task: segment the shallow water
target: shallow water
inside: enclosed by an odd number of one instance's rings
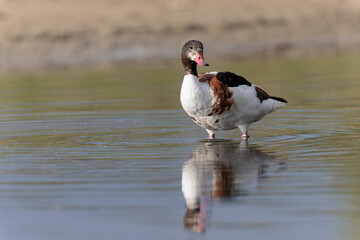
[[[240,131],[219,132],[217,141],[204,140],[207,134],[186,117],[179,105],[179,90],[182,78],[181,69],[157,67],[113,70],[109,69],[25,75],[3,76],[0,83],[1,94],[0,115],[0,237],[6,240],[29,239],[213,239],[241,237],[247,239],[358,239],[360,234],[358,227],[360,216],[360,142],[359,57],[340,57],[342,58],[238,62],[216,68],[240,72],[251,81],[261,86],[274,95],[284,97],[290,102],[289,106],[252,125],[248,143],[241,141]]]

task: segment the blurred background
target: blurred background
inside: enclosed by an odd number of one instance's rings
[[[233,239],[236,235],[248,239],[301,240],[305,239],[360,240],[360,160],[360,80],[360,0],[162,0],[0,0],[0,240],[28,240],[169,239]],[[180,58],[181,47],[190,38],[204,42],[205,58],[211,67],[199,67],[199,71],[231,71],[242,75],[274,96],[285,98],[290,104],[251,126],[249,143],[240,142],[240,131],[219,131],[220,141],[206,142],[207,133],[191,121],[182,109],[179,97],[183,74]],[[201,235],[191,235],[193,230]]]
[[[184,42],[190,39],[200,39],[205,45],[206,55],[220,58],[258,56],[302,56],[360,51],[360,0],[275,0],[269,1],[225,0],[220,2],[215,0],[165,0],[101,0],[31,0],[0,0],[0,69],[20,69],[94,65],[124,62],[137,62],[141,61],[154,62],[169,60],[178,62],[179,52]]]

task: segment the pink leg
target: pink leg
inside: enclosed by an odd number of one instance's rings
[[[245,125],[240,125],[239,128],[240,130],[243,134],[242,135],[243,140],[247,141],[249,137],[248,132],[249,124],[243,124]]]
[[[212,130],[206,129],[206,131],[207,131],[209,135],[209,139],[215,139],[215,132]]]
[[[242,136],[243,140],[248,140],[249,136],[246,131]]]

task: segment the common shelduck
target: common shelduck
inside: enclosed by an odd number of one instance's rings
[[[205,61],[203,55],[203,44],[197,40],[190,40],[183,45],[181,57],[185,72],[181,90],[180,98],[182,106],[185,111],[194,122],[207,130],[210,139],[215,138],[215,130],[229,130],[237,128],[241,130],[243,139],[248,140],[248,129],[250,124],[260,120],[267,114],[272,112],[279,108],[287,105],[287,101],[282,98],[270,96],[264,90],[248,81],[243,77],[231,72],[208,72],[198,75],[197,70],[197,65],[202,66],[210,66]]]

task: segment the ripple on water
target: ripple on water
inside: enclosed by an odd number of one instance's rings
[[[250,132],[251,137],[248,143],[242,142],[240,131],[219,132],[217,140],[205,140],[206,132],[191,122],[182,111],[104,111],[47,113],[37,114],[9,114],[0,121],[2,158],[0,184],[3,209],[25,209],[36,216],[41,212],[50,213],[68,211],[70,215],[77,212],[88,213],[97,212],[104,216],[136,214],[125,223],[119,220],[125,227],[154,226],[146,216],[156,215],[157,228],[164,229],[166,225],[176,228],[183,227],[192,231],[203,231],[205,227],[211,236],[225,230],[243,232],[258,232],[253,236],[264,236],[271,230],[280,238],[290,235],[299,227],[320,236],[322,231],[331,229],[334,234],[338,232],[342,213],[352,209],[344,198],[354,196],[357,185],[351,185],[347,177],[352,170],[360,168],[356,160],[358,155],[359,131],[356,127],[358,123],[354,112],[310,109],[284,109],[251,126]],[[105,222],[114,221],[114,217],[104,218]],[[86,224],[86,218],[77,217]],[[72,226],[66,226],[68,230],[73,231]],[[112,227],[114,235],[119,232]],[[288,229],[281,229],[287,223]]]

